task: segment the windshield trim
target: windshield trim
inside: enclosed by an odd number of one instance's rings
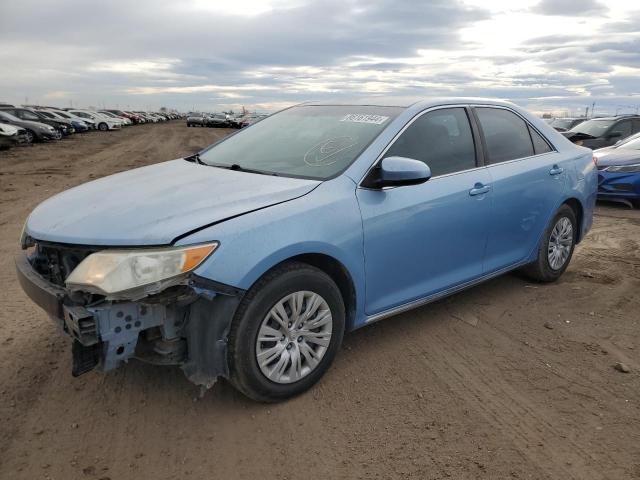
[[[386,106],[358,104],[348,105],[323,105],[302,103],[290,106],[261,118],[250,125],[244,128],[226,136],[202,150],[197,152],[199,156],[232,137],[252,127],[265,119],[290,109],[299,107],[304,108],[324,107],[328,106],[345,107],[377,107],[391,109],[397,109],[397,112],[391,122],[379,131],[370,141],[365,144],[351,162],[331,176],[320,178],[316,176],[301,175],[278,172],[265,171],[257,169],[251,169],[257,174],[272,176],[276,175],[278,177],[299,179],[316,181],[321,182],[332,180],[340,176],[352,166],[375,141],[393,122],[407,107]],[[214,165],[202,160],[203,166],[213,166],[221,168],[229,168],[220,164]],[[246,171],[243,173],[251,173]]]

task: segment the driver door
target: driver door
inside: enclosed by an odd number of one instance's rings
[[[366,286],[366,314],[372,315],[441,291],[479,277],[483,270],[483,259],[487,237],[492,195],[489,175],[485,167],[478,167],[474,140],[467,111],[464,107],[434,109],[417,117],[395,140],[383,157],[398,156],[424,161],[432,170],[432,178],[423,184],[381,189],[358,188],[356,193],[363,221]]]

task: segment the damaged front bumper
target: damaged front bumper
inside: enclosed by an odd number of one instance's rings
[[[124,299],[115,301],[101,298],[84,301],[76,294],[47,280],[34,269],[26,255],[16,258],[16,268],[19,281],[26,294],[50,316],[73,341],[73,375],[77,376],[96,368],[107,372],[134,358],[154,364],[179,365],[191,381],[207,388],[211,387],[219,376],[228,377],[229,371],[227,359],[227,337],[232,319],[244,291],[191,274],[179,285],[175,285],[157,294],[134,301]]]

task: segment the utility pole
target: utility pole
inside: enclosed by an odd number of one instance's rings
[[[591,118],[594,118],[595,116],[595,107],[596,103],[595,100],[592,104],[591,113]]]

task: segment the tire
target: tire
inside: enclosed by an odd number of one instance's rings
[[[108,126],[107,124],[103,122],[98,125],[98,129],[101,131],[106,131],[108,130]]]
[[[306,264],[291,261],[276,268],[264,276],[248,291],[238,307],[231,325],[228,342],[228,355],[231,383],[246,396],[259,402],[274,402],[286,399],[304,392],[316,383],[329,368],[341,344],[345,326],[345,307],[339,288],[325,272]],[[302,323],[307,322],[306,327],[317,322],[324,326],[298,330],[295,325],[289,330],[278,324],[271,315],[271,311],[288,298],[292,298],[294,294],[297,299],[304,298],[300,303],[302,309],[301,318],[291,314],[286,318],[294,320],[287,325],[295,324],[302,318]],[[319,305],[308,319],[304,317],[305,311],[317,300]],[[275,368],[280,360],[286,371],[280,376]],[[298,370],[293,368],[293,357],[300,359]],[[276,355],[263,355],[273,348],[278,348]],[[265,372],[271,369],[277,372],[270,379]],[[274,340],[259,341],[258,333],[263,338],[274,338]],[[283,309],[293,310],[291,304],[285,303]],[[258,354],[263,357],[263,366],[259,365]],[[275,330],[274,325],[277,330],[273,334],[264,332]],[[316,341],[322,341],[324,346],[319,345]],[[271,357],[273,362],[265,362]],[[310,349],[315,349],[310,356]]]
[[[540,282],[555,282],[564,272],[570,263],[575,246],[577,237],[578,228],[575,211],[565,203],[558,210],[549,224],[546,228],[539,246],[536,261],[523,268],[523,273],[533,280]],[[560,238],[566,238],[566,241],[561,241],[557,249],[559,257],[557,257],[559,263],[552,264],[553,255],[551,251],[553,247],[552,237],[558,237],[558,232],[564,232],[562,224],[567,225],[566,220],[571,227],[571,232],[564,235],[559,235]],[[562,251],[568,253],[564,258]],[[569,239],[571,243],[567,246]]]
[[[35,133],[34,132],[30,130],[26,130],[25,138],[27,146],[28,145],[33,144],[37,137]]]
[[[56,129],[53,138],[56,140],[61,140],[63,137],[63,135],[61,131]]]

